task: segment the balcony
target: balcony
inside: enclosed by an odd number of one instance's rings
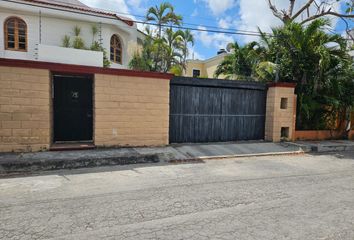
[[[103,67],[103,54],[102,52],[69,48],[39,44],[38,47],[38,53],[37,58],[39,61],[59,63],[70,64],[89,66],[99,67]]]

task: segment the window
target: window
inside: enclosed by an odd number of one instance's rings
[[[117,35],[113,35],[111,38],[111,41],[110,46],[111,44],[110,51],[110,60],[113,62],[117,63],[122,64],[122,45],[120,39]]]
[[[5,49],[7,50],[20,51],[27,51],[27,26],[25,22],[21,19],[16,17],[9,17],[5,22],[4,27],[5,35],[4,33],[5,39]]]
[[[193,77],[198,78],[196,77],[200,77],[200,70],[196,69],[193,69]]]
[[[283,109],[287,109],[288,107],[288,98],[281,98],[281,103],[280,108]]]

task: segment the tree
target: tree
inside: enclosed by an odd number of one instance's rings
[[[316,19],[307,26],[294,22],[289,22],[285,26],[272,29],[272,36],[262,33],[262,42],[266,48],[268,53],[266,57],[270,62],[275,63],[275,60],[278,56],[279,61],[277,65],[279,69],[280,81],[297,83],[296,92],[298,96],[297,129],[325,129],[329,127],[328,123],[334,120],[354,104],[353,100],[354,88],[352,61],[350,57],[347,53],[347,43],[341,36],[329,34],[323,30],[327,27],[330,21],[323,19]]]
[[[180,34],[182,38],[182,47],[183,61],[183,65],[182,63],[184,70],[186,67],[186,61],[189,54],[189,45],[190,43],[193,47],[194,45],[194,37],[190,30],[186,29],[188,30],[182,31],[180,31]]]
[[[217,67],[217,69],[214,74],[215,77],[219,77],[220,75],[224,75],[228,79],[238,79],[236,80],[248,79],[249,81],[254,74],[256,66],[260,60],[262,55],[261,52],[262,50],[257,42],[252,42],[242,47],[236,42],[231,46],[232,54],[225,56],[224,60]]]
[[[299,8],[295,11],[295,5],[300,0],[289,0],[289,4],[288,9],[283,9],[279,10],[272,0],[268,0],[268,4],[274,16],[278,18],[284,23],[293,22],[298,20],[302,24],[324,17],[329,16],[335,17],[339,18],[344,21],[347,26],[347,34],[350,30],[350,27],[347,21],[351,21],[354,17],[354,0],[308,0]],[[343,2],[346,6],[346,9],[343,13],[335,10],[335,4],[342,4]],[[350,35],[352,38],[354,40],[352,36]]]
[[[285,23],[294,21],[303,14],[307,15],[299,23],[303,23],[311,21],[320,18],[324,16],[333,16],[341,18],[347,18],[349,19],[354,18],[354,2],[351,0],[307,0],[305,4],[304,4],[296,11],[294,11],[297,0],[289,0],[289,6],[287,11],[286,9],[278,10],[277,8],[272,2],[272,0],[268,0],[268,4],[274,15]],[[346,4],[347,8],[345,12],[341,13],[334,10],[334,4],[339,3],[344,3]]]
[[[162,29],[163,25],[168,24],[176,25],[180,25],[182,20],[182,16],[175,14],[174,9],[174,8],[170,3],[164,2],[166,3],[161,3],[160,6],[150,7],[147,12],[146,17],[146,22],[151,22],[155,23],[158,27],[158,38],[161,38],[162,34]]]
[[[158,28],[157,36],[156,37],[158,45],[157,44],[158,50],[157,48],[158,51],[156,55],[154,60],[155,62],[155,67],[157,70],[160,64],[161,67],[162,62],[161,55],[162,47],[163,47],[161,43],[162,43],[163,34],[162,32],[163,26],[167,24],[180,26],[182,20],[182,16],[178,15],[174,12],[174,8],[170,3],[164,2],[165,3],[161,3],[159,6],[151,7],[149,8],[146,15],[146,22],[151,22],[157,26]]]
[[[180,70],[184,68],[187,55],[188,55],[188,44],[193,43],[194,39],[190,31],[185,31],[180,30],[176,31],[172,30],[174,25],[179,25],[182,20],[182,17],[174,13],[174,7],[168,3],[162,3],[159,7],[157,6],[150,8],[146,16],[147,21],[153,21],[158,26],[157,30],[157,34],[148,28],[146,30],[146,37],[143,44],[143,48],[141,52],[134,55],[129,65],[131,69],[147,71],[168,72],[173,72],[180,75]],[[169,23],[169,27],[165,25]]]

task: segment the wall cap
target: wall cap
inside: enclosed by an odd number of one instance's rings
[[[276,83],[269,83],[268,86],[269,88],[274,87],[281,87],[290,88],[294,88],[296,87],[296,83],[280,82]]]
[[[97,67],[77,65],[57,63],[45,62],[28,60],[8,59],[4,58],[0,58],[0,66],[15,67],[29,68],[40,69],[45,69],[54,72],[60,73],[81,74],[104,74],[122,76],[127,76],[149,78],[156,78],[170,80],[172,79],[174,75],[169,73],[149,72],[137,71],[133,70],[121,69],[117,69]]]

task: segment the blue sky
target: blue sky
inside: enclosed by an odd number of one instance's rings
[[[183,16],[186,27],[203,28],[203,26],[212,26],[222,30],[221,28],[230,29],[237,29],[247,31],[256,31],[258,26],[264,31],[270,31],[271,27],[277,26],[281,24],[280,20],[274,17],[268,7],[267,0],[172,0],[168,1],[175,7],[175,12]],[[194,32],[196,42],[194,47],[191,50],[195,58],[202,59],[213,57],[220,48],[225,48],[229,42],[237,41],[243,44],[253,40],[257,40],[257,38],[250,36],[241,36],[218,33]],[[102,9],[107,9],[121,13],[133,15],[131,17],[141,21],[141,16],[145,16],[146,10],[151,6],[158,5],[164,0],[80,0],[84,3],[90,6]],[[343,34],[345,27],[343,23],[333,17],[332,25],[334,31]],[[273,0],[280,9],[287,8],[288,0]],[[303,4],[306,0],[298,0],[297,8]],[[339,4],[335,8],[342,8]]]

